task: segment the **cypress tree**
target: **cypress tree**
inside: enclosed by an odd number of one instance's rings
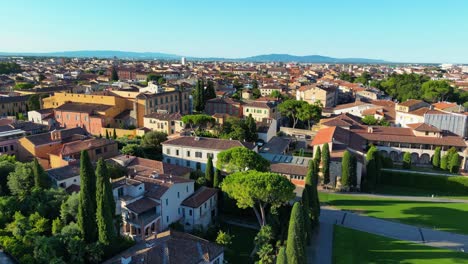
[[[114,67],[112,68],[111,79],[113,81],[118,81],[119,79],[118,73],[116,68]]]
[[[317,225],[319,221],[320,211],[320,205],[317,188],[318,176],[318,166],[315,160],[311,160],[309,163],[309,167],[308,172],[306,176],[305,182],[305,186],[304,190],[307,189],[306,193],[309,196],[308,203],[309,201],[310,217],[313,225]]]
[[[110,139],[110,136],[108,131],[106,128],[106,136],[105,134],[106,139]]]
[[[209,80],[208,79],[207,86],[205,93],[205,101],[215,98],[216,98],[216,95],[213,81]]]
[[[287,260],[286,251],[284,246],[280,247],[276,260],[276,264],[287,264]]]
[[[438,168],[436,169],[440,168],[441,158],[441,147],[436,147],[435,150],[434,154],[432,158],[432,162],[433,168]]]
[[[363,185],[363,189],[368,192],[371,192],[375,190],[376,182],[376,163],[375,159],[371,159],[373,160],[368,161],[366,167],[366,175],[364,183],[361,185]]]
[[[50,178],[39,163],[37,159],[34,159],[33,163],[32,168],[34,179],[34,186],[40,188],[45,189],[50,188],[51,184]]]
[[[403,168],[406,169],[411,169],[411,153],[407,152],[405,152],[403,156]]]
[[[258,139],[257,130],[257,126],[255,121],[252,116],[252,114],[248,114],[250,115],[246,118],[247,134],[247,141],[252,142],[257,140]]]
[[[214,175],[213,166],[212,157],[213,156],[209,155],[208,160],[206,166],[205,173],[206,185],[209,187],[213,187],[213,181]]]
[[[117,139],[116,129],[114,127],[113,132],[113,138],[114,140]]]
[[[220,174],[220,170],[217,168],[214,169],[213,186],[215,188],[219,188],[220,183],[222,182],[220,182],[221,178],[220,180],[221,175]]]
[[[449,163],[448,159],[449,155],[447,154],[446,154],[442,156],[440,164],[440,168],[443,170],[447,170],[448,168],[448,161]]]
[[[341,174],[341,187],[346,190],[348,190],[350,186],[350,170],[351,156],[349,152],[349,151],[346,150],[343,155],[342,161]]]
[[[329,170],[330,160],[329,146],[327,142],[323,145],[322,152],[322,172],[324,180],[324,184],[326,184],[330,183],[330,174]]]
[[[459,155],[458,153],[454,153],[453,155],[452,153],[449,163],[449,171],[452,173],[457,173],[459,170],[460,164],[460,160]]]
[[[316,151],[314,156],[314,160],[316,160],[318,165],[320,165],[321,161],[321,151],[320,146],[316,146]]]
[[[291,213],[289,224],[286,250],[287,264],[301,264],[306,263],[306,258],[305,249],[306,245],[304,239],[304,220],[302,207],[300,203],[296,202],[293,207]]]
[[[351,155],[350,164],[349,177],[350,187],[357,187],[357,160],[355,155]]]
[[[116,234],[114,229],[113,218],[113,211],[115,211],[115,204],[112,193],[112,189],[111,184],[109,178],[107,167],[105,163],[101,157],[97,163],[96,176],[96,200],[97,204],[96,219],[98,230],[98,241],[105,245],[111,244]]]
[[[204,99],[205,97],[204,84],[203,80],[199,79],[198,80],[194,91],[193,98],[193,106],[195,111],[197,112],[201,112],[204,110],[205,104]]]
[[[306,186],[303,190],[302,197],[302,205],[304,212],[303,217],[304,215],[304,220],[306,235],[306,240],[308,246],[310,243],[311,238],[312,234],[312,214],[310,200],[310,196],[309,191],[311,187],[310,186]]]
[[[83,238],[86,243],[94,243],[97,239],[96,211],[96,179],[94,170],[88,155],[87,151],[83,150],[81,153],[80,164],[80,182],[81,180],[80,188],[78,212],[77,220],[79,229],[80,229]]]

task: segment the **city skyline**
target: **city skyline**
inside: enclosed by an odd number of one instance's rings
[[[9,27],[3,33],[4,40],[0,45],[0,52],[51,52],[85,50],[114,50],[144,52],[159,52],[191,57],[207,57],[240,58],[264,54],[319,55],[337,58],[361,58],[378,59],[395,62],[448,63],[468,63],[468,53],[464,44],[468,41],[468,35],[459,33],[468,30],[468,20],[464,14],[468,9],[468,2],[452,1],[448,4],[434,1],[415,2],[394,1],[390,3],[376,3],[364,0],[351,3],[340,1],[309,3],[305,1],[298,1],[288,5],[275,1],[220,3],[211,0],[200,3],[138,1],[139,3],[102,1],[95,3],[86,0],[76,4],[53,1],[37,2],[25,0],[12,3],[0,3],[0,8],[6,11],[0,19],[0,23]]]

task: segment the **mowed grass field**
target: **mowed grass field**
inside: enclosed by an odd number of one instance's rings
[[[395,221],[418,226],[422,226],[448,232],[468,234],[468,227],[467,223],[468,215],[468,204],[464,203],[451,203],[425,202],[407,201],[389,198],[385,199],[358,196],[349,194],[322,193],[319,193],[321,203],[341,209],[356,212],[363,215]]]
[[[436,248],[410,242],[392,239],[355,230],[339,226],[335,226],[334,230],[333,253],[333,264],[359,264],[363,263],[394,264],[398,263],[413,264],[455,264],[468,263],[468,253],[458,252]]]

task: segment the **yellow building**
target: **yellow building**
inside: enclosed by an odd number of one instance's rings
[[[243,117],[247,117],[251,114],[255,121],[261,122],[264,118],[273,119],[277,120],[280,116],[278,113],[277,107],[275,103],[271,102],[263,101],[256,101],[245,104],[243,107]]]

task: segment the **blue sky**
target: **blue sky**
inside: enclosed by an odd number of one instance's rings
[[[74,50],[114,50],[163,52],[191,56],[216,57],[241,57],[272,53],[287,53],[297,55],[311,55],[316,54],[337,57],[361,57],[404,62],[437,62],[468,63],[468,1],[462,0],[380,0],[322,0],[294,1],[252,0],[248,1],[204,0],[171,1],[149,0],[99,0],[95,1],[81,0],[72,1],[60,0],[16,0],[0,2],[0,52],[40,52]]]

